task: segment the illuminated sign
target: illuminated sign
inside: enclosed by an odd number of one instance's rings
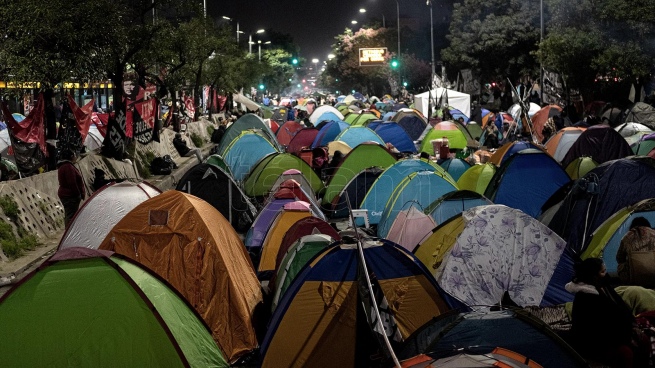
[[[374,66],[385,65],[385,58],[387,51],[387,47],[383,47],[379,48],[359,48],[359,66]]]

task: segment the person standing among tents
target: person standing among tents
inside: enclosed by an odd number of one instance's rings
[[[618,264],[617,270],[620,280],[626,284],[636,284],[635,278],[643,279],[638,276],[644,274],[643,269],[636,269],[634,264],[630,260],[633,252],[655,251],[655,229],[652,229],[649,221],[643,217],[635,217],[630,225],[630,229],[623,237],[616,255],[616,259]],[[645,271],[651,271],[646,273],[651,275],[654,269]],[[639,285],[648,287],[653,285]],[[655,264],[651,266],[655,269]]]
[[[608,279],[605,266],[601,258],[589,258],[575,265],[575,278],[565,286],[566,290],[575,295],[572,312],[572,323],[571,334],[573,345],[579,353],[585,357],[596,360],[614,367],[646,367],[646,354],[642,342],[632,337],[638,331],[633,314],[627,305],[608,283]]]
[[[65,227],[67,228],[78,209],[81,201],[85,196],[85,189],[82,176],[80,172],[74,165],[78,158],[72,150],[67,149],[61,152],[61,160],[57,163],[59,188],[57,194],[64,208],[65,214]]]

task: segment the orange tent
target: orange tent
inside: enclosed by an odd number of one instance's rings
[[[533,126],[533,131],[535,135],[539,142],[543,141],[544,137],[542,133],[544,127],[547,121],[551,117],[558,116],[562,113],[562,108],[557,105],[547,105],[534,114],[531,119]]]
[[[546,142],[545,147],[546,151],[560,163],[570,148],[577,139],[587,128],[582,127],[565,127],[559,131]]]
[[[228,221],[213,206],[199,198],[179,191],[171,190],[141,203],[116,224],[101,244],[99,249],[113,251],[136,260],[166,280],[186,298],[208,325],[216,342],[230,362],[234,362],[241,356],[257,348],[258,344],[252,321],[255,308],[262,300],[261,289],[249,257],[241,240]]]

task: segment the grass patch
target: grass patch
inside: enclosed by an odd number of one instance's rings
[[[115,170],[112,164],[109,159],[103,156],[102,155],[102,159],[105,163],[110,173],[112,178],[119,178],[118,172]]]
[[[192,133],[190,137],[195,146],[200,148],[201,147],[204,145],[204,140],[199,134],[193,133]]]
[[[11,259],[15,259],[23,255],[24,251],[29,251],[34,249],[41,244],[38,238],[32,234],[27,234],[27,232],[21,228],[18,228],[19,238],[16,237],[10,224],[1,220],[0,221],[0,245],[5,255]]]
[[[18,211],[19,211],[17,203],[13,199],[10,195],[5,195],[0,198],[0,207],[3,211],[5,215],[14,221],[18,220]]]
[[[136,161],[137,170],[142,179],[146,179],[151,178],[152,174],[150,170],[150,166],[155,157],[154,153],[147,151],[143,152],[138,152],[139,160]]]

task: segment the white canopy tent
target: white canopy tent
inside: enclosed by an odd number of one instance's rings
[[[465,93],[443,88],[436,88],[431,91],[431,98],[438,103],[441,98],[442,103],[447,103],[451,107],[459,110],[469,118],[471,114],[471,108],[470,95]],[[419,110],[427,118],[428,114],[429,92],[425,92],[414,96],[415,109]],[[434,112],[434,105],[433,110]]]

